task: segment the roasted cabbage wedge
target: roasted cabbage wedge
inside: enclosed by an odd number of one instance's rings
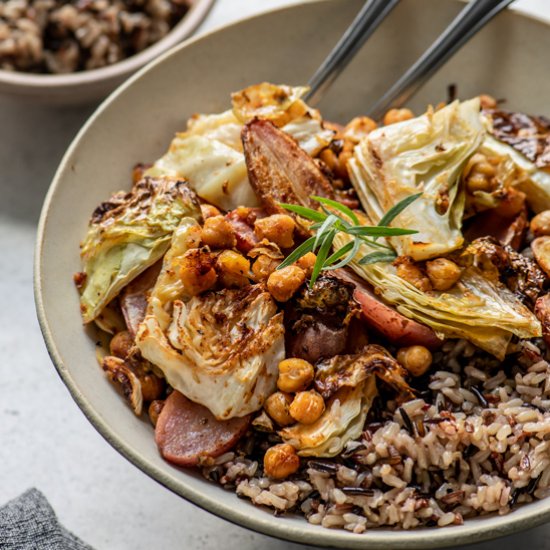
[[[191,297],[178,276],[178,259],[189,250],[197,246],[198,224],[192,218],[186,218],[174,234],[173,243],[164,259],[163,268],[149,298],[148,311],[138,330],[136,341],[143,357],[161,369],[170,385],[190,399],[206,407],[220,420],[244,416],[260,409],[267,397],[276,390],[277,366],[284,357],[284,337],[283,314],[277,312],[277,306],[268,292],[258,284],[239,290],[227,289]]]
[[[506,173],[504,177],[512,181],[514,186],[525,194],[527,202],[532,210],[537,213],[546,210],[550,209],[550,173],[545,169],[540,169],[514,148],[512,146],[500,141],[491,135],[487,135],[485,138],[479,151],[490,158],[494,156],[504,157],[505,161]]]
[[[298,424],[282,429],[279,433],[283,440],[293,446],[301,456],[330,457],[338,455],[348,442],[358,438],[363,430],[367,414],[377,393],[375,376],[371,374],[362,380],[358,380],[356,386],[344,386],[327,401],[325,411],[315,423],[309,425]]]
[[[432,328],[438,335],[453,338],[465,338],[500,359],[504,358],[507,346],[513,335],[523,338],[537,337],[541,335],[541,325],[533,313],[509,290],[501,284],[492,282],[485,278],[476,266],[467,267],[463,272],[459,282],[447,291],[437,291],[423,292],[397,275],[394,266],[390,263],[359,264],[355,259],[350,264],[354,271],[373,286],[377,294],[408,318],[414,319]],[[336,247],[342,247],[350,241],[350,236],[340,232],[335,239]],[[360,247],[358,259],[370,253],[374,250],[365,244]]]
[[[388,210],[404,198],[422,192],[422,196],[416,201],[413,208],[408,208],[395,219],[394,226],[418,230],[417,234],[393,240],[393,244],[400,254],[410,256],[417,261],[443,255],[460,247],[463,243],[461,225],[465,202],[464,194],[459,185],[460,175],[465,164],[481,143],[485,133],[479,112],[480,106],[478,98],[461,103],[456,101],[441,109],[410,120],[378,128],[367,135],[355,149],[354,154],[348,165],[352,182],[364,209],[373,222],[377,223]]]
[[[308,154],[313,155],[317,153],[331,142],[334,132],[324,128],[318,112],[311,109],[300,99],[306,89],[264,84],[252,86],[233,95],[233,109],[214,115],[196,115],[189,120],[187,132],[176,134],[167,152],[145,174],[153,176],[167,175],[186,178],[200,197],[226,211],[241,206],[258,206],[257,197],[249,184],[241,139],[241,132],[244,124],[257,117],[269,120],[281,126],[283,131],[292,136]]]
[[[108,201],[101,204],[93,214],[87,233],[81,247],[81,254],[85,276],[81,291],[81,307],[84,323],[92,321],[98,317],[109,302],[116,297],[122,288],[164,255],[170,245],[172,234],[184,216],[189,216],[195,219],[201,219],[200,205],[195,194],[184,180],[168,177],[146,177],[138,182],[129,193],[121,192],[117,193]]]

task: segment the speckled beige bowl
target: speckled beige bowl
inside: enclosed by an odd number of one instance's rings
[[[304,83],[362,4],[362,0],[337,0],[306,3],[250,19],[190,42],[156,61],[121,87],[97,111],[75,139],[62,162],[47,197],[40,222],[36,255],[36,300],[39,319],[51,357],[74,399],[99,432],[136,466],[174,492],[208,510],[235,523],[277,537],[312,544],[345,548],[426,548],[468,543],[497,537],[539,524],[550,519],[550,499],[523,506],[507,516],[493,516],[465,522],[464,526],[405,531],[382,529],[357,535],[341,530],[327,530],[293,517],[277,517],[208,482],[194,472],[177,469],[160,459],[149,423],[136,418],[103,375],[96,362],[94,336],[82,329],[76,292],[71,277],[79,268],[78,246],[93,208],[113,191],[129,187],[130,169],[135,162],[156,159],[166,148],[174,132],[184,127],[185,119],[195,112],[215,112],[227,108],[229,93],[246,85],[265,80],[295,84]],[[550,81],[548,70],[550,29],[545,23],[507,12],[492,23],[434,78],[413,103],[413,109],[446,97],[447,84],[456,83],[462,98],[485,92],[508,100],[509,107],[550,115]],[[344,121],[364,110],[384,88],[428,44],[461,7],[455,0],[404,0],[337,83],[321,107],[328,119]]]
[[[44,104],[61,105],[72,105],[89,103],[103,99],[127,78],[148,63],[182,41],[190,35],[204,19],[215,0],[193,0],[192,5],[188,12],[165,37],[139,53],[112,65],[97,69],[67,74],[52,75],[48,74],[35,74],[0,70],[0,94],[14,96],[23,99],[27,99]]]

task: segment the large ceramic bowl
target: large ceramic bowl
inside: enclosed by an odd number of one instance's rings
[[[190,8],[184,17],[160,40],[139,53],[108,66],[96,69],[66,74],[35,74],[16,71],[0,70],[0,93],[45,104],[62,105],[82,104],[100,100],[104,98],[128,77],[157,57],[190,36],[207,14],[214,0],[192,0]]]
[[[505,516],[492,516],[468,521],[462,526],[406,531],[374,530],[361,535],[314,526],[299,518],[277,517],[204,480],[194,472],[177,469],[159,458],[150,424],[135,417],[97,367],[94,336],[83,330],[72,275],[80,268],[78,247],[93,208],[113,191],[129,186],[130,169],[135,162],[156,159],[167,147],[174,132],[183,128],[186,118],[196,112],[216,112],[227,108],[230,92],[263,80],[293,84],[305,82],[361,6],[362,0],[312,1],[249,19],[188,43],[162,57],[127,82],[105,102],[83,128],[67,152],[48,193],[39,228],[36,258],[36,299],[39,318],[51,357],[74,399],[98,431],[129,461],[172,491],[219,516],[259,532],[304,543],[346,548],[426,548],[480,541],[534,526],[550,519],[550,499],[529,504]],[[414,98],[413,109],[446,97],[447,84],[456,83],[460,97],[467,97],[483,92],[508,100],[507,106],[535,113],[550,114],[550,79],[548,71],[550,28],[545,23],[509,12],[502,14],[468,45]],[[452,18],[462,5],[454,0],[404,0],[336,83],[321,106],[326,118],[342,122],[363,111]]]

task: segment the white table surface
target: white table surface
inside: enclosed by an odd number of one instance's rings
[[[54,110],[0,98],[0,293],[2,305],[0,314],[0,504],[35,486],[48,496],[62,523],[98,550],[118,550],[175,549],[274,550],[307,548],[258,535],[213,516],[172,494],[132,466],[106,443],[80,412],[57,375],[46,352],[35,315],[32,287],[33,251],[36,225],[42,201],[56,166],[69,142],[91,111],[92,107],[67,110]],[[245,16],[285,4],[290,4],[294,0],[218,0],[199,33]],[[511,549],[518,547],[550,550],[550,525],[495,542],[471,546],[472,550]],[[518,0],[516,8],[550,18],[550,0]]]

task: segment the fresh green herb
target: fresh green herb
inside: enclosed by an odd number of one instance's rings
[[[361,244],[365,243],[378,250],[366,255],[359,259],[359,263],[365,265],[380,262],[389,262],[395,259],[396,255],[392,247],[376,240],[381,237],[391,237],[415,234],[417,231],[408,229],[389,227],[390,223],[406,208],[422,195],[418,193],[404,199],[395,205],[384,215],[376,226],[365,226],[360,224],[358,216],[348,207],[336,201],[322,197],[312,196],[311,198],[321,204],[321,210],[315,210],[303,206],[283,203],[279,204],[287,210],[295,213],[304,218],[314,222],[309,228],[316,233],[301,244],[276,268],[281,269],[292,264],[309,252],[316,252],[317,256],[310,280],[310,288],[314,284],[322,270],[329,270],[341,268],[350,263],[358,253]],[[329,256],[334,239],[338,232],[345,232],[354,239]]]
[[[366,255],[357,262],[362,265],[369,265],[374,263],[383,262],[390,262],[394,260],[396,256],[395,253],[380,252],[378,251]]]
[[[416,193],[418,194],[411,195],[402,200],[396,204],[389,210],[385,214],[380,220],[378,226],[386,226],[390,224],[399,214],[420,197],[423,193]]]

